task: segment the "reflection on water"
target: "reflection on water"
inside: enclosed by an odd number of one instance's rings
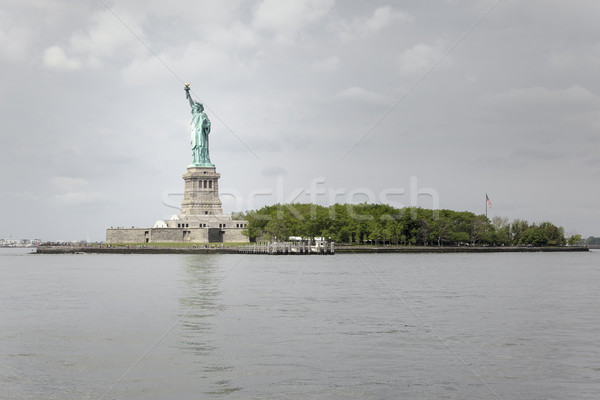
[[[183,317],[181,322],[187,337],[196,338],[203,332],[210,330],[212,320],[225,307],[218,302],[221,298],[221,292],[218,286],[218,282],[220,278],[218,266],[215,261],[214,256],[209,256],[205,258],[198,256],[191,256],[185,259],[185,264],[184,268],[185,274],[183,291],[184,296],[180,300]]]
[[[231,393],[241,389],[227,379],[222,379],[223,374],[232,371],[234,367],[226,363],[218,356],[220,347],[213,333],[214,322],[227,307],[222,300],[222,293],[219,287],[219,283],[223,278],[224,274],[222,266],[217,255],[186,256],[184,268],[185,273],[184,282],[184,296],[179,300],[182,307],[182,313],[180,337],[181,349],[199,356],[196,362],[202,365],[203,379],[203,392],[208,395],[221,395]]]

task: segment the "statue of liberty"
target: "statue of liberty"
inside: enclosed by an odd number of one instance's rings
[[[193,101],[190,94],[189,83],[185,85],[186,97],[189,101],[193,117],[191,123],[191,141],[193,157],[193,162],[189,167],[214,167],[209,158],[209,143],[208,136],[210,132],[211,124],[204,110],[202,103]]]

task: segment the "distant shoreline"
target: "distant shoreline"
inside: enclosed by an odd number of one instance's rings
[[[477,246],[443,247],[431,246],[335,246],[335,253],[359,253],[363,254],[376,253],[512,253],[535,252],[588,252],[590,247],[580,246],[563,246],[553,247],[549,246],[539,247],[511,247],[507,246],[499,247]],[[237,247],[222,247],[218,245],[203,247],[172,247],[136,246],[127,246],[100,247],[92,246],[38,246],[34,254],[161,254],[242,254]]]

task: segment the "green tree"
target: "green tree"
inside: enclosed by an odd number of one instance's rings
[[[493,229],[490,224],[489,219],[483,215],[473,217],[471,233],[470,237],[472,245],[483,243],[489,244],[492,238],[491,235]]]
[[[527,221],[516,219],[511,225],[506,218],[496,217],[491,221],[484,216],[465,211],[441,210],[432,210],[415,207],[396,209],[386,204],[337,204],[327,207],[311,204],[293,203],[295,204],[277,204],[241,214],[236,214],[235,218],[244,218],[249,222],[245,232],[252,241],[256,240],[274,238],[285,240],[290,236],[316,237],[323,236],[338,242],[349,243],[360,243],[371,241],[377,244],[384,243],[430,245],[457,245],[469,243],[474,245],[489,244],[524,244],[563,245],[567,242],[564,236],[564,230],[548,222],[530,226]]]
[[[431,230],[432,240],[436,241],[438,246],[442,246],[442,245],[450,240],[451,229],[451,225],[450,221],[447,216],[440,213],[438,218],[432,222],[431,226]]]
[[[525,245],[540,246],[544,246],[548,244],[548,239],[545,234],[543,229],[541,229],[534,224],[529,228],[522,234],[520,239],[519,244]]]
[[[600,245],[600,237],[596,237],[590,236],[585,240],[585,244],[589,246],[592,245]]]
[[[562,227],[558,227],[551,223],[547,221],[540,223],[539,229],[543,231],[544,235],[547,239],[547,244],[553,246],[561,246],[567,243],[564,236],[564,230]]]
[[[492,224],[495,230],[493,242],[497,245],[507,245],[511,244],[510,229],[510,224],[508,218],[496,216],[492,217]]]
[[[375,220],[371,220],[368,224],[368,239],[372,241],[373,241],[373,243],[377,245],[383,238],[383,230],[379,221]]]
[[[519,219],[515,219],[512,223],[510,228],[511,244],[517,245],[521,243],[521,240],[523,233],[529,229],[529,225],[527,221]]]
[[[570,236],[567,241],[568,245],[573,246],[577,245],[582,239],[580,234],[574,234]]]

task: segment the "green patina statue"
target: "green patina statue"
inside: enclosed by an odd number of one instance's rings
[[[191,97],[189,83],[185,84],[186,97],[190,103],[192,115],[193,115],[191,123],[191,141],[193,157],[193,162],[189,167],[214,167],[209,158],[209,140],[208,136],[210,132],[211,124],[205,112],[202,103],[193,101]]]

